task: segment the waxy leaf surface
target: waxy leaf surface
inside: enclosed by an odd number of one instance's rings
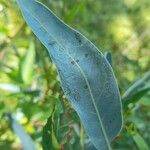
[[[50,55],[57,68],[61,80],[61,84],[64,92],[66,96],[71,103],[73,107],[77,112],[91,140],[91,141],[98,150],[104,150],[111,149],[110,143],[119,132],[121,130],[122,122],[122,118],[120,97],[116,81],[111,67],[109,63],[103,55],[90,41],[77,31],[71,28],[64,23],[49,10],[49,9],[39,2],[32,0],[17,0],[18,4],[27,23],[31,28],[34,33],[44,45],[47,48]]]

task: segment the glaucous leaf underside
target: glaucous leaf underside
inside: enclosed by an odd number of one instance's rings
[[[82,34],[68,26],[64,23],[57,17],[46,7],[41,3],[34,0],[17,0],[18,4],[27,23],[31,28],[34,33],[48,50],[51,57],[57,68],[61,81],[62,88],[66,96],[78,114],[86,130],[86,131],[95,147],[99,150],[104,150],[111,149],[110,142],[114,139],[121,129],[122,123],[122,113],[121,106],[120,97],[117,84],[111,67],[109,63],[100,51],[85,37]]]

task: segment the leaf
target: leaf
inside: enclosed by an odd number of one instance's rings
[[[105,57],[107,61],[108,61],[111,66],[112,66],[112,56],[110,52],[105,52]]]
[[[122,126],[122,112],[119,92],[112,68],[103,55],[90,41],[81,34],[73,29],[69,27],[65,24],[59,19],[46,7],[40,3],[36,1],[32,0],[17,0],[18,4],[26,21],[36,35],[45,46],[48,50],[49,53],[53,61],[56,65],[60,78],[62,87],[65,94],[78,114],[92,142],[98,150],[101,149],[111,149],[110,143],[114,138],[120,131]]]
[[[150,93],[149,93],[142,99],[141,99],[139,103],[148,107],[150,107]]]
[[[89,141],[85,146],[85,150],[96,150],[96,149],[93,144]]]
[[[139,149],[140,150],[148,150],[149,149],[148,146],[140,134],[137,132],[134,136],[133,134],[133,138],[136,144]]]
[[[9,92],[15,93],[19,93],[20,91],[20,87],[17,86],[13,84],[4,83],[0,83],[0,90],[5,90]]]
[[[51,115],[48,119],[47,123],[46,124],[43,129],[42,143],[43,147],[44,150],[49,150],[51,149],[56,150],[60,149],[60,146],[55,135],[53,124],[54,124],[54,116],[55,106],[53,112]]]
[[[148,150],[149,149],[147,144],[143,138],[138,132],[136,128],[132,123],[130,126],[126,127],[127,131],[132,137],[137,146],[139,150]]]
[[[20,124],[13,118],[11,114],[8,114],[9,121],[12,128],[15,133],[19,138],[22,143],[23,150],[36,150],[35,144],[34,143],[30,136],[29,136]]]
[[[67,16],[65,17],[66,19],[64,20],[68,20],[66,21],[71,22],[80,11],[85,4],[85,1],[84,0],[79,3],[75,2],[75,3],[72,8],[69,12]]]
[[[144,77],[135,82],[131,87],[129,87],[122,97],[122,99],[124,107],[127,107],[128,104],[134,102],[138,101],[141,97],[143,97],[149,90],[150,92],[150,72],[147,72],[144,76]]]
[[[32,77],[33,69],[35,58],[35,48],[33,42],[31,42],[30,46],[22,62],[21,63],[20,70],[21,68],[21,74],[22,80],[25,82],[23,83],[29,84],[31,83]]]
[[[40,90],[38,89],[34,89],[34,90],[27,88],[29,89],[25,89],[21,88],[18,86],[14,84],[6,83],[0,83],[0,90],[5,91],[7,91],[11,93],[17,94],[22,92],[22,93],[35,96],[39,96],[40,94]]]

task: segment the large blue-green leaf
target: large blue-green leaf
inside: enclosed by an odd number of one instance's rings
[[[86,38],[81,34],[75,30],[69,27],[65,24],[59,19],[46,7],[39,2],[32,0],[17,0],[19,6],[26,21],[31,28],[35,34],[45,46],[48,50],[51,57],[53,61],[56,65],[58,72],[60,76],[61,82],[62,87],[66,96],[71,103],[74,108],[77,112],[92,142],[98,150],[102,149],[103,150],[111,149],[110,143],[119,132],[121,130],[122,122],[122,117],[120,97],[116,81],[112,69],[110,65],[101,52]]]

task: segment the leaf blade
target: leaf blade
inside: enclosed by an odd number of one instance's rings
[[[24,58],[21,63],[20,68],[21,77],[24,83],[29,84],[31,83],[32,79],[33,68],[35,59],[35,48],[33,42],[32,43],[31,41],[30,46]]]
[[[118,89],[114,75],[110,65],[104,57],[93,44],[89,41],[82,35],[78,32],[69,27],[60,20],[49,10],[40,3],[35,1],[22,0],[18,0],[18,3],[22,11],[24,17],[27,22],[37,36],[45,46],[48,50],[53,60],[57,67],[60,76],[63,89],[65,94],[70,101],[80,117],[92,141],[97,149],[110,149],[110,142],[120,131],[122,124],[122,117],[120,97]],[[111,110],[107,108],[108,103],[110,106]],[[29,4],[28,11],[25,7]],[[85,67],[85,62],[89,67],[90,68]],[[99,65],[102,68],[97,69]],[[111,100],[113,96],[116,99]],[[97,78],[97,81],[92,79]],[[112,113],[111,117],[108,116]],[[102,100],[105,99],[105,102]],[[92,69],[94,68],[98,70]]]
[[[11,114],[8,114],[8,116],[11,127],[15,133],[19,138],[22,144],[23,149],[26,150],[36,150],[36,147],[32,139],[31,138],[26,132],[20,124],[13,118]]]
[[[150,91],[150,71],[146,73],[142,78],[138,80],[134,83],[127,89],[122,97],[124,107],[126,108],[129,103],[138,101],[141,97],[143,97],[146,93]]]
[[[46,124],[43,129],[42,141],[42,145],[44,150],[48,150],[52,148],[52,149],[56,150],[60,149],[60,146],[54,132],[53,122],[54,118],[54,116],[55,106],[51,115],[48,119]]]

